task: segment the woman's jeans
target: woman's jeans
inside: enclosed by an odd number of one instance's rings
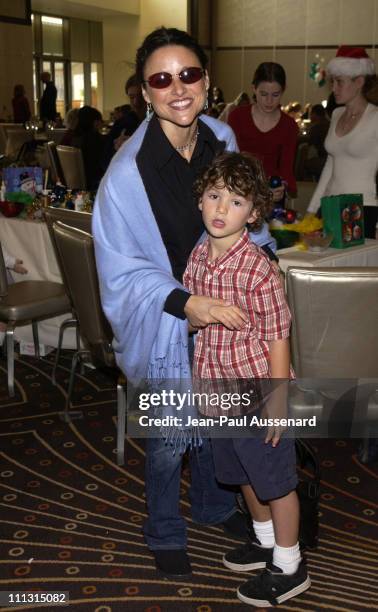
[[[174,455],[172,446],[166,445],[163,438],[146,440],[146,488],[147,506],[149,514],[143,529],[145,539],[148,546],[151,550],[162,549],[185,549],[187,544],[186,524],[179,511],[180,485],[182,460],[183,456],[178,453]],[[215,478],[214,465],[210,441],[205,438],[201,447],[193,449],[189,454],[191,473],[191,487],[189,493],[191,504],[191,514],[194,522],[205,524],[217,524],[226,520],[235,512],[235,493],[219,485]]]

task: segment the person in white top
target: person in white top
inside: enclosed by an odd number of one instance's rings
[[[338,50],[336,57],[328,64],[327,71],[331,78],[333,92],[337,103],[345,106],[334,109],[329,130],[325,142],[325,146],[328,156],[317,187],[310,202],[307,212],[316,213],[320,206],[321,196],[358,193],[363,195],[365,226],[365,237],[374,239],[378,217],[378,205],[376,193],[376,176],[378,169],[378,107],[367,102],[368,91],[377,84],[374,63],[363,48],[341,46]]]

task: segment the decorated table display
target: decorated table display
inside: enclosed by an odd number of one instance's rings
[[[14,217],[18,216],[24,219],[43,221],[43,209],[50,206],[66,208],[73,210],[88,212],[92,212],[93,202],[93,197],[91,193],[77,190],[68,190],[63,186],[58,185],[50,190],[45,189],[38,193],[32,194],[21,191],[9,192],[5,192],[2,198],[0,198],[0,212],[7,217]]]
[[[48,230],[43,218],[43,209],[48,206],[63,207],[88,212],[92,211],[93,194],[77,191],[71,191],[60,185],[56,185],[50,190],[46,189],[47,181],[47,174],[43,185],[39,182],[41,174],[25,168],[18,168],[19,172],[4,172],[0,190],[0,241],[7,251],[18,258],[22,259],[29,273],[22,280],[45,280],[57,282],[62,282]],[[40,351],[42,356],[47,353],[50,347],[57,347],[60,324],[68,315],[40,321],[39,325]],[[20,343],[20,352],[27,353],[32,352],[33,340],[31,325],[16,327],[15,337]],[[76,348],[76,339],[74,330],[68,328],[64,335],[63,348]],[[18,275],[14,273],[14,281],[18,281]],[[12,176],[12,182],[3,178]],[[18,176],[17,183],[13,182],[14,176]]]

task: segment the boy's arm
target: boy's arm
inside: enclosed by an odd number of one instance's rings
[[[245,324],[247,317],[239,308],[228,303],[224,300],[194,294],[189,297],[184,306],[184,312],[188,320],[189,326],[189,331],[198,331],[198,329],[205,327],[210,324],[217,323],[221,323],[231,330],[241,329]],[[193,258],[192,254],[189,258],[186,269],[183,276],[183,285],[191,294],[195,293],[195,288],[193,282]]]
[[[273,382],[273,390],[270,394],[265,407],[264,411],[267,418],[279,419],[287,417],[288,380],[290,375],[290,347],[288,338],[273,340],[268,342],[269,349],[271,376],[272,379],[280,379],[281,382],[275,386]],[[265,443],[271,442],[273,447],[276,447],[285,428],[281,426],[272,426],[267,428],[267,433],[265,439]]]
[[[269,347],[269,351],[271,368],[271,377],[273,378],[288,379],[290,374],[290,351],[289,338],[273,340],[268,343]]]

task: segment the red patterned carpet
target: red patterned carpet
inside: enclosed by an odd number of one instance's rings
[[[77,380],[75,402],[84,412],[84,419],[65,425],[57,414],[63,408],[69,363],[69,354],[59,371],[57,388],[51,385],[51,356],[40,361],[23,357],[16,362],[17,394],[11,401],[6,394],[5,362],[0,359],[0,591],[68,591],[70,595],[68,610],[83,612],[223,612],[252,609],[236,600],[235,589],[245,577],[227,570],[221,564],[221,555],[235,544],[220,529],[198,527],[188,518],[190,541],[189,549],[194,571],[192,580],[167,581],[156,576],[152,558],[143,540],[140,529],[145,513],[143,473],[144,453],[142,441],[128,439],[126,444],[127,462],[123,468],[115,465],[115,392],[100,372],[92,371]],[[358,441],[325,440],[314,442],[322,464],[321,527],[319,549],[308,553],[308,563],[312,581],[312,589],[279,609],[298,611],[358,611],[378,609],[377,482],[377,466],[362,466],[356,458]],[[184,471],[182,483],[182,511],[189,517],[188,488],[190,475]],[[25,604],[15,609],[32,610],[35,604]],[[3,605],[0,610],[14,609]]]

